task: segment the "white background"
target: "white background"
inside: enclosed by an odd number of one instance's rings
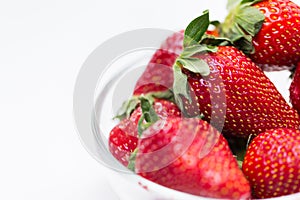
[[[175,31],[185,27],[189,21],[201,14],[203,10],[210,8],[212,19],[222,20],[225,15],[225,0],[154,0],[150,1],[130,0],[126,1],[116,0],[105,1],[87,0],[83,1],[73,0],[54,0],[50,1],[36,0],[14,0],[8,1],[0,0],[0,149],[0,199],[7,200],[36,200],[40,199],[71,200],[94,200],[98,199],[113,200],[118,199],[106,181],[102,166],[93,159],[82,146],[73,121],[72,110],[72,101],[73,89],[77,75],[82,64],[90,53],[100,44],[113,36],[123,32],[139,28],[163,28]],[[287,86],[281,86],[284,90]]]

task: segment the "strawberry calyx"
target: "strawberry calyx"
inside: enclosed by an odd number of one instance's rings
[[[138,133],[139,137],[141,136],[143,131],[160,119],[158,115],[156,113],[152,105],[153,105],[154,100],[146,98],[142,96],[138,99],[140,99],[140,103],[142,111],[142,114],[138,122]]]
[[[137,125],[138,134],[139,138],[141,136],[143,131],[160,119],[155,110],[153,106],[155,99],[166,99],[170,101],[172,101],[173,97],[173,93],[169,90],[162,92],[152,92],[148,93],[145,95],[134,96],[130,99],[129,100],[124,102],[120,110],[119,109],[119,113],[115,118],[122,120],[122,119],[130,117],[131,113],[138,107],[136,106],[140,106],[141,108],[142,113],[138,121],[138,127]]]
[[[160,119],[160,118],[155,111],[153,107],[154,102],[155,98],[154,99],[153,93],[149,94],[145,95],[147,96],[140,95],[142,96],[135,96],[130,100],[128,100],[131,102],[125,104],[129,104],[128,105],[130,109],[134,106],[131,105],[140,105],[142,111],[142,115],[138,121],[137,127],[138,133],[138,137],[141,137],[142,134],[144,130],[145,130]],[[130,155],[128,162],[127,168],[133,171],[134,171],[135,162],[137,151],[138,153],[138,148],[136,148]],[[164,94],[160,94],[161,96]],[[133,110],[135,109],[134,107]]]
[[[122,106],[120,108],[117,113],[118,113],[114,118],[114,119],[118,119],[121,120],[125,118],[128,118],[134,110],[135,110],[139,103],[138,97],[136,96],[131,97],[129,100],[123,102]]]
[[[206,34],[210,24],[211,25],[218,26],[219,22],[215,21],[210,22],[209,15],[209,11],[205,10],[202,15],[194,19],[187,27],[184,32],[183,49],[182,53],[178,57],[175,62],[173,66],[174,79],[173,86],[173,90],[175,101],[178,106],[181,110],[184,110],[183,107],[182,97],[184,97],[191,102],[191,97],[189,93],[187,76],[182,72],[182,69],[185,69],[191,72],[200,74],[202,76],[208,76],[210,73],[210,69],[208,64],[203,60],[194,56],[197,54],[199,54],[218,51],[218,46],[225,45],[233,44],[228,38],[224,37],[217,37],[210,35]]]
[[[155,98],[160,99],[165,99],[174,102],[174,96],[172,91],[170,90],[165,90],[167,91],[155,92],[150,92],[146,94],[139,95],[135,95],[133,96],[129,99],[123,102],[123,103],[120,109],[118,110],[117,115],[113,118],[121,120],[125,118],[128,118],[131,114],[141,102],[141,97],[142,97],[149,100],[152,106]]]
[[[238,49],[242,50],[244,53],[249,54],[254,53],[255,50],[252,41],[253,37],[259,32],[262,26],[265,19],[265,15],[256,8],[252,6],[257,3],[263,0],[230,0],[228,2],[227,9],[230,10],[228,15],[223,23],[220,27],[220,35],[230,39]]]
[[[141,106],[142,114],[138,122],[137,128],[138,132],[138,137],[140,138],[142,135],[143,131],[144,131],[160,119],[160,118],[155,111],[153,107],[155,97],[154,99],[153,95],[153,94],[146,97],[144,96],[140,96],[138,97],[140,108]],[[136,156],[138,152],[138,148],[136,148],[130,155],[128,163],[127,168],[132,171],[135,171],[135,164]]]

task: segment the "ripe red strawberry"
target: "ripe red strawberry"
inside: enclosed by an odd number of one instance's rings
[[[158,49],[152,57],[144,72],[138,80],[135,86],[134,95],[146,94],[150,92],[162,92],[171,88],[173,83],[173,75],[172,66],[178,56],[181,52],[183,48],[182,44],[183,38],[183,31],[175,33],[167,38],[161,45],[160,49]]]
[[[198,30],[199,25],[195,25],[194,21],[188,26],[187,30],[195,29],[186,33],[185,38],[191,38],[200,43],[189,46],[188,42],[183,52],[177,60],[174,66],[174,75],[175,79],[173,88],[176,101],[181,109],[189,116],[203,115],[204,119],[208,121],[220,131],[225,134],[247,137],[251,134],[256,135],[269,129],[281,127],[299,129],[300,125],[300,118],[298,113],[290,107],[271,81],[267,78],[263,71],[242,52],[232,46],[217,46],[215,48],[209,47],[202,43],[202,35],[192,35],[201,31],[203,33],[207,30]],[[199,17],[199,24],[210,24],[206,13]],[[186,55],[193,55],[187,58]],[[220,40],[222,45],[224,41]]]
[[[239,167],[229,148],[228,144],[224,137],[214,128],[204,121],[196,118],[169,118],[165,120],[160,120],[144,131],[138,145],[135,163],[135,171],[140,175],[154,182],[173,189],[201,196],[217,198],[234,199],[245,199],[250,198],[250,186]]]
[[[248,179],[253,189],[254,193],[257,198],[269,198],[300,192],[300,150],[300,131],[291,129],[276,129],[272,130],[269,130],[257,136],[250,144],[245,157],[242,168],[244,173]]]
[[[290,91],[290,99],[293,106],[298,112],[299,114],[300,112],[300,63],[299,63],[294,74],[292,83],[291,84],[289,89]]]
[[[234,40],[235,44],[241,49],[248,53],[255,63],[262,67],[266,71],[282,70],[296,65],[300,60],[300,32],[300,7],[296,4],[289,0],[250,0],[246,1],[243,1],[233,8],[224,23],[222,29],[222,34]]]
[[[205,61],[210,66],[210,74],[207,76],[202,76],[198,73],[194,73],[184,69],[182,70],[188,79],[192,101],[192,104],[185,98],[183,98],[183,109],[191,116],[197,115],[201,112],[206,120],[211,122],[216,127],[224,133],[247,137],[251,134],[256,135],[268,129],[279,127],[283,127],[299,129],[300,123],[300,119],[298,113],[290,107],[276,88],[259,67],[258,67],[240,51],[231,46],[219,46],[217,52],[197,55],[197,57]]]
[[[118,160],[125,166],[127,166],[130,155],[135,149],[137,145],[138,139],[138,127],[139,121],[143,113],[141,106],[138,106],[132,113],[129,118],[124,119],[111,130],[109,138],[109,149],[113,156]],[[173,117],[177,116],[178,118],[181,114],[180,111],[176,105],[172,102],[165,100],[159,99],[155,99],[153,104],[153,108],[156,113],[160,119],[165,119],[169,117]]]
[[[119,162],[125,166],[129,165],[128,164],[128,161],[131,154],[135,149],[137,145],[138,140],[137,133],[137,124],[133,121],[127,118],[125,118],[111,130],[109,137],[109,150],[112,154]]]

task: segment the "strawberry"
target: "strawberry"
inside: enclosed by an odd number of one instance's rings
[[[300,32],[300,7],[296,4],[289,0],[244,0],[239,3],[233,5],[231,10],[222,26],[222,35],[226,36],[233,40],[239,49],[241,49],[251,57],[251,59],[266,71],[271,71],[287,69],[296,65],[300,60]]]
[[[298,112],[299,114],[300,112],[300,63],[299,63],[296,69],[294,74],[292,83],[291,84],[289,89],[290,91],[290,99],[293,106]]]
[[[232,46],[224,46],[208,47],[201,43],[203,40],[200,35],[197,35],[200,44],[195,44],[191,46],[187,45],[177,60],[174,66],[174,75],[175,79],[173,88],[176,101],[181,109],[186,115],[191,116],[203,115],[204,119],[209,122],[225,135],[231,135],[247,137],[251,134],[256,135],[269,129],[282,127],[299,129],[300,123],[300,118],[298,113],[289,106],[272,82],[268,79],[261,69],[254,63],[242,52]],[[186,33],[185,37],[191,38],[195,37],[192,33],[199,28],[192,23],[187,27],[194,30]],[[202,17],[201,24],[209,24],[208,17],[203,17],[209,13],[205,13]],[[186,55],[193,55],[187,58]]]
[[[137,133],[137,124],[133,121],[127,118],[125,118],[111,130],[109,137],[109,150],[112,154],[119,162],[125,166],[127,166],[130,155],[135,149],[137,145],[138,140]]]
[[[268,198],[291,194],[293,193],[300,192],[300,150],[300,131],[298,130],[281,128],[267,131],[258,135],[250,144],[245,156],[242,169],[249,181],[253,189],[254,195],[258,198]]]
[[[201,196],[217,198],[238,199],[246,199],[250,197],[250,187],[248,182],[244,176],[230,150],[227,142],[223,136],[214,128],[206,122],[200,119],[194,118],[180,118],[176,117],[163,120],[159,120],[143,132],[137,148],[137,152],[135,156],[135,172],[147,179],[159,184],[173,189],[192,194]]]
[[[184,100],[184,107],[193,108],[194,112],[202,111],[205,117],[208,121],[212,121],[218,128],[223,124],[217,124],[224,121],[223,133],[229,133],[246,137],[250,134],[258,135],[257,134],[271,128],[280,127],[299,128],[300,122],[300,118],[296,111],[289,106],[273,84],[257,66],[240,51],[234,47],[224,46],[219,46],[217,52],[197,56],[206,61],[210,67],[210,76],[204,77],[186,70],[183,71],[187,76],[193,99],[194,104],[190,104]],[[198,103],[199,106],[195,108],[192,107]],[[191,109],[187,111],[191,112]]]
[[[113,156],[120,162],[127,167],[129,158],[131,154],[136,148],[138,140],[138,129],[139,121],[144,114],[140,104],[132,113],[129,118],[125,118],[111,130],[109,137],[109,149]],[[161,119],[165,119],[169,117],[181,116],[180,110],[178,108],[174,103],[166,100],[160,99],[155,99],[152,105],[156,115]],[[150,105],[145,105],[148,106]]]
[[[172,66],[181,51],[182,51],[183,31],[175,33],[167,38],[161,45],[160,49],[158,49],[152,57],[145,70],[137,82],[133,93],[136,95],[146,94],[150,92],[161,92],[167,90],[171,88],[173,83],[173,75]]]

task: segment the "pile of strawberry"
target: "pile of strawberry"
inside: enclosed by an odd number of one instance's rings
[[[114,157],[127,167],[145,178],[169,188],[196,195],[215,198],[236,199],[269,198],[300,192],[300,33],[300,7],[289,0],[237,0],[229,2],[228,6],[230,11],[223,23],[210,22],[208,11],[204,11],[202,15],[191,22],[186,29],[169,37],[154,54],[146,69],[136,84],[132,98],[125,103],[119,116],[120,123],[112,129],[109,138],[109,148]],[[290,89],[290,96],[292,107],[285,100],[263,71],[279,71],[288,69],[295,71]],[[214,24],[214,30],[207,30]]]

